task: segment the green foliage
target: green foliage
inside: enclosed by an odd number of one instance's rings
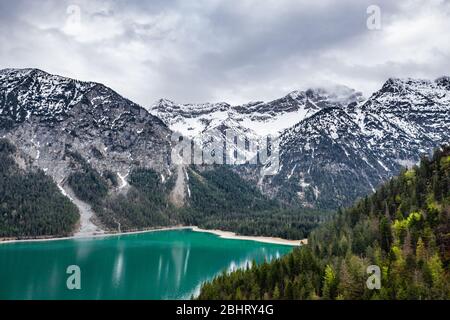
[[[118,187],[119,183],[118,182],[117,174],[116,174],[109,170],[105,170],[102,175],[103,177],[108,183],[111,187]]]
[[[325,273],[323,281],[324,282],[322,296],[326,299],[331,299],[335,297],[336,295],[337,283],[338,285],[336,275],[331,265],[326,265],[325,269]]]
[[[450,170],[450,156],[446,156],[448,157],[442,157],[440,163],[441,166],[443,170]]]
[[[12,156],[16,149],[14,146],[4,139],[0,139],[0,237],[16,237],[61,236],[69,235],[74,229],[79,217],[77,208],[65,197],[59,192],[58,188],[52,180],[41,171],[27,171],[19,169]]]
[[[410,299],[450,299],[450,247],[450,166],[446,166],[450,155],[450,146],[436,151],[432,159],[423,158],[420,166],[404,172],[381,187],[371,196],[359,201],[350,208],[338,212],[332,221],[325,223],[311,233],[308,244],[277,260],[252,267],[250,270],[241,270],[228,274],[222,274],[210,282],[203,285],[199,299],[247,299],[251,297],[258,299]],[[367,276],[366,267],[374,264],[379,266],[382,274],[380,290],[369,290],[366,285]],[[251,289],[255,286],[259,288],[258,295]]]
[[[84,172],[76,172],[70,175],[68,181],[69,185],[73,190],[77,197],[84,201],[95,204],[99,203],[102,198],[106,196],[108,192],[108,188],[107,183],[96,171],[92,170],[88,170]]]
[[[77,167],[77,170],[68,177],[68,183],[78,198],[92,204],[99,204],[103,198],[108,194],[108,182],[81,157],[78,153],[70,152],[65,153],[73,159],[76,163],[73,165]]]
[[[216,168],[202,172],[196,171],[193,167],[189,171],[190,175],[191,201],[193,208],[206,214],[216,214],[219,212],[252,212],[256,210],[264,210],[277,208],[278,204],[262,195],[257,188],[243,180],[234,172],[225,166],[217,166]]]
[[[163,184],[159,176],[154,170],[141,168],[131,171],[129,178],[130,188],[126,194],[112,194],[104,197],[100,203],[95,205],[94,209],[101,222],[109,229],[118,230],[119,226],[121,231],[172,225],[177,223],[177,214],[175,210],[169,203],[168,198],[170,183]]]

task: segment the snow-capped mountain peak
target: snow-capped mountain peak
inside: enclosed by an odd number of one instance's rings
[[[444,77],[437,78],[435,81],[438,86],[446,90],[449,90],[450,92],[450,77],[448,76],[442,76]]]
[[[4,69],[0,71],[0,87],[4,90],[4,94],[0,102],[1,106],[0,112],[4,115],[8,114],[13,116],[16,121],[20,122],[29,119],[30,116],[35,115],[43,116],[47,120],[59,118],[61,114],[66,113],[70,107],[78,103],[83,95],[98,84],[91,82],[85,82],[50,74],[38,69]]]
[[[345,107],[350,103],[363,101],[362,94],[352,89],[342,86],[338,86],[330,90],[321,88],[293,91],[281,98],[268,102],[257,101],[235,106],[225,103],[181,104],[177,104],[169,100],[161,99],[152,106],[149,111],[160,118],[173,130],[188,136],[193,137],[218,126],[223,122],[231,119],[240,126],[236,130],[251,132],[256,136],[278,135],[284,130],[311,116],[322,109],[329,107]]]
[[[373,190],[384,180],[398,173],[401,168],[417,163],[421,155],[430,153],[434,148],[450,141],[450,92],[448,88],[448,77],[443,77],[434,81],[417,79],[390,79],[366,101],[350,105],[346,108],[325,108],[291,128],[287,129],[281,136],[281,170],[268,184],[276,182],[282,185],[277,194],[291,201],[298,201],[304,205],[328,207],[331,203],[344,205]]]
[[[141,163],[145,166],[150,166],[162,171],[169,167],[168,159],[170,140],[170,131],[161,120],[153,116],[140,106],[121,96],[113,90],[101,84],[93,82],[85,82],[50,74],[37,69],[0,69],[0,136],[13,142],[23,154],[32,159],[33,165],[40,168],[53,177],[58,183],[67,177],[71,169],[67,155],[68,151],[78,153],[96,169],[102,172],[107,169],[116,172],[122,176],[126,174],[133,163]]]

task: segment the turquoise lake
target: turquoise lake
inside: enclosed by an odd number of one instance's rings
[[[223,271],[244,267],[253,261],[258,263],[279,257],[290,252],[294,247],[284,245],[272,244],[253,241],[224,239],[210,233],[196,232],[189,229],[160,231],[106,237],[33,242],[20,242],[0,245],[0,299],[163,299],[188,299],[193,295],[197,294],[203,282],[211,279]],[[70,275],[66,273],[67,268],[73,264],[80,268],[80,279],[81,289],[68,290],[66,282]]]

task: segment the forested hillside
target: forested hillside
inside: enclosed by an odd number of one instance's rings
[[[202,287],[199,299],[450,299],[449,271],[450,255],[450,147],[445,147],[436,151],[432,159],[423,158],[419,166],[403,171],[400,175],[378,189],[374,194],[363,199],[348,209],[340,210],[332,221],[321,226],[310,235],[308,245],[297,249],[292,253],[278,260],[220,276]],[[381,289],[369,290],[365,283],[369,276],[366,271],[369,265],[378,265],[381,270]]]
[[[101,204],[95,205],[94,208],[101,222],[108,227],[117,230],[119,223],[122,231],[129,230],[174,225],[178,223],[177,214],[175,208],[170,204],[168,200],[170,190],[172,183],[163,184],[159,175],[153,169],[134,169],[130,174],[129,178],[130,188],[126,194],[112,194],[104,198]]]
[[[303,239],[322,222],[330,218],[329,212],[299,208],[285,208],[278,201],[270,199],[264,195],[251,183],[242,179],[239,175],[226,166],[218,166],[202,171],[195,167],[189,168],[189,206],[180,212],[180,217],[185,224],[198,226],[207,229],[217,229],[231,231],[244,235],[267,236],[275,236],[290,239]]]
[[[50,177],[45,175],[43,171],[39,170],[34,171],[20,169],[16,163],[14,157],[16,150],[14,146],[4,139],[0,139],[0,237],[25,237],[50,236],[64,236],[72,233],[79,218],[78,210],[69,199],[62,195],[53,181]]]
[[[172,183],[163,184],[159,176],[154,170],[139,168],[133,169],[128,178],[130,186],[125,192],[115,189],[118,184],[116,175],[109,171],[99,174],[80,154],[68,151],[65,155],[70,158],[75,171],[69,176],[68,183],[78,198],[92,205],[99,222],[107,229],[125,231],[145,228],[166,226],[178,223],[175,217],[176,213],[174,208],[169,203],[168,196]]]
[[[246,235],[256,235],[275,236],[292,239],[303,239],[322,222],[330,218],[329,212],[322,212],[302,208],[296,209],[283,208],[278,202],[265,196],[255,187],[225,166],[220,166],[200,169],[193,166],[187,169],[189,177],[186,204],[183,208],[177,208],[170,203],[169,196],[174,184],[175,175],[164,183],[156,172],[150,169],[137,168],[130,172],[128,179],[130,186],[126,192],[116,192],[113,188],[114,182],[110,172],[100,174],[89,165],[79,154],[68,152],[67,156],[71,158],[76,171],[69,176],[68,183],[79,198],[91,204],[100,222],[108,229],[122,231],[173,225],[196,225],[203,228],[224,230]]]

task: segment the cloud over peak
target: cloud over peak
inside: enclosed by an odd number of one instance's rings
[[[13,67],[36,67],[50,72],[81,79],[102,82],[143,105],[150,105],[160,97],[182,102],[226,101],[235,104],[255,100],[271,100],[293,90],[342,84],[362,91],[367,95],[379,88],[388,77],[421,77],[433,79],[450,73],[450,44],[447,37],[450,26],[450,1],[430,0],[377,1],[381,12],[381,30],[370,30],[366,24],[368,17],[367,8],[373,3],[363,0],[322,1],[274,0],[265,1],[249,0],[240,1],[210,0],[185,1],[91,0],[67,1],[53,0],[33,1],[0,1],[0,68]]]

